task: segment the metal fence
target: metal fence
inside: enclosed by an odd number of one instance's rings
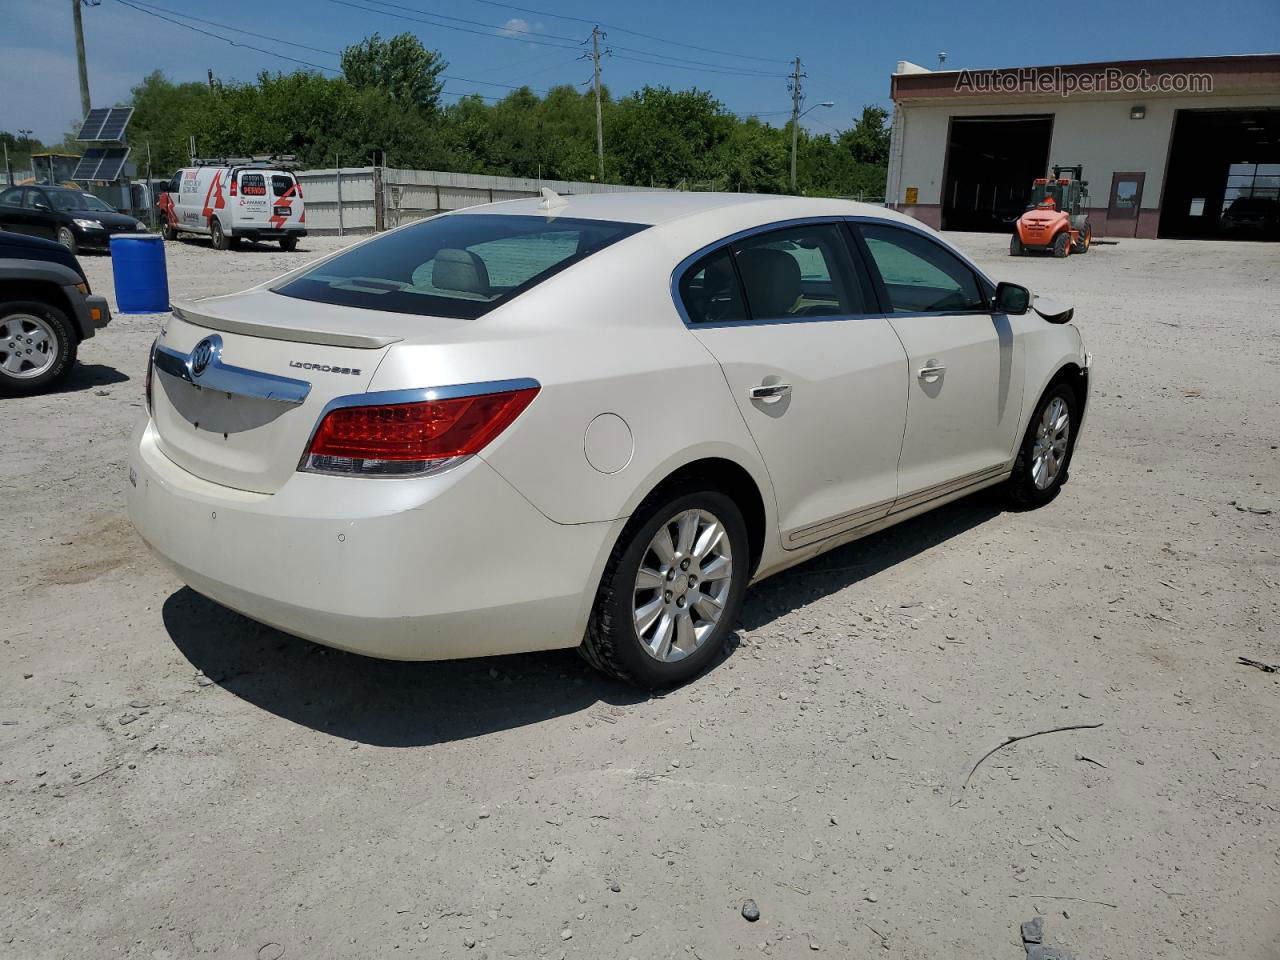
[[[409,170],[383,167],[354,168],[301,170],[296,172],[304,196],[308,231],[319,234],[367,233],[387,229],[438,213],[496,201],[538,196],[544,186],[564,195],[646,191],[654,188],[584,182],[527,179],[436,171]]]

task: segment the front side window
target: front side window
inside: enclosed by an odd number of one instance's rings
[[[426,220],[371,240],[320,264],[275,289],[277,293],[306,300],[394,312],[465,319],[477,318],[571,265],[643,229],[645,225],[558,217],[474,214],[453,214]]]
[[[734,244],[733,252],[744,289],[751,318],[755,320],[773,320],[846,315],[866,312],[865,302],[856,283],[842,229],[838,224],[809,224],[751,236]]]
[[[914,231],[889,225],[862,223],[859,228],[883,281],[894,313],[979,311],[989,309],[974,273],[963,261],[929,238]]]
[[[18,187],[13,187],[0,192],[0,204],[12,206],[19,206],[21,205],[24,188]]]
[[[240,192],[246,196],[266,196],[266,184],[264,176],[258,173],[241,173],[239,182]]]

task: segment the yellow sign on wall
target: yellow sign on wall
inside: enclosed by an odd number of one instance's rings
[[[910,205],[916,205],[918,202],[918,187],[905,187],[905,204]]]

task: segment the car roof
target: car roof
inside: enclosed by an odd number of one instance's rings
[[[873,216],[891,219],[909,219],[883,207],[846,200],[759,194],[661,191],[628,191],[562,196],[563,205],[544,210],[542,198],[526,198],[461,209],[457,213],[478,214],[532,215],[635,223],[653,226],[693,217],[720,214],[758,214],[761,222],[812,216]]]

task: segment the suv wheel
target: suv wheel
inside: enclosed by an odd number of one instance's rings
[[[588,662],[609,675],[649,688],[669,687],[686,682],[701,673],[723,647],[737,619],[751,570],[747,526],[734,500],[716,490],[673,490],[642,508],[627,525],[606,566],[580,652]]]
[[[34,393],[66,376],[74,366],[77,348],[77,341],[66,315],[60,310],[48,304],[35,301],[14,301],[0,304],[0,392],[13,395]]]
[[[78,254],[78,243],[74,233],[69,227],[63,226],[58,228],[57,235],[57,241],[69,251],[73,255]]]

